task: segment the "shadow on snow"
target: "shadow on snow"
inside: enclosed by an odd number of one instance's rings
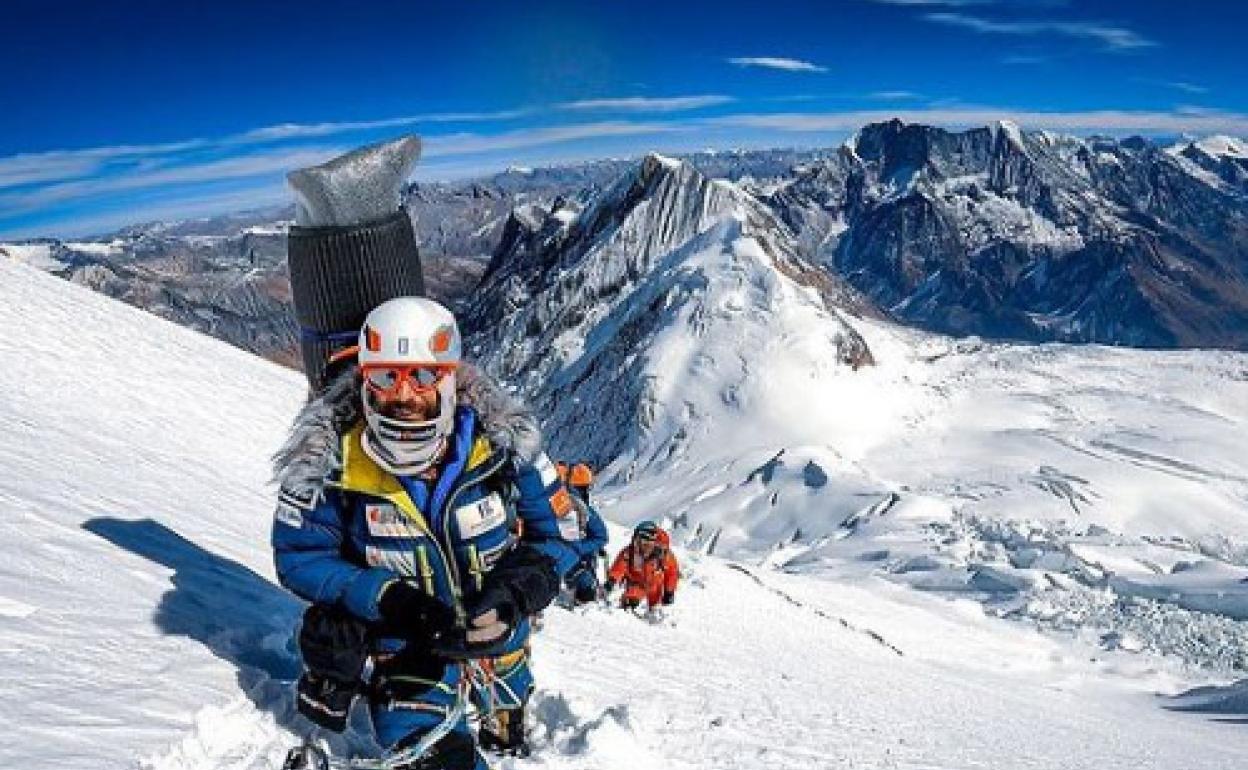
[[[1242,679],[1228,685],[1198,687],[1167,699],[1166,708],[1170,710],[1211,715],[1218,721],[1239,724],[1248,724],[1248,679]]]
[[[172,588],[163,595],[153,618],[163,633],[196,639],[218,657],[236,666],[239,685],[259,710],[270,712],[282,727],[293,728],[300,724],[294,708],[292,681],[297,678],[301,668],[292,636],[304,607],[298,599],[245,566],[207,550],[160,523],[149,519],[131,520],[100,516],[83,523],[83,528],[117,546],[173,570]]]

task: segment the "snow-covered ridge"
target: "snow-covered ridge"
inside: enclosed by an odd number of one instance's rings
[[[1248,142],[1238,138],[1224,135],[1213,135],[1192,141],[1178,143],[1167,149],[1173,154],[1178,154],[1189,147],[1193,147],[1213,157],[1227,157],[1248,159]]]
[[[839,311],[838,298],[854,295],[824,275],[825,283],[799,284],[809,268],[799,262],[788,231],[755,199],[728,181],[708,179],[688,164],[650,155],[566,224],[556,216],[539,222],[533,209],[514,221],[511,239],[497,256],[469,320],[474,346],[491,370],[518,383],[549,417],[556,450],[591,457],[601,464],[627,453],[637,467],[654,462],[661,447],[668,458],[679,451],[671,441],[725,403],[745,401],[766,377],[768,352],[779,343],[805,349],[815,367],[855,367],[869,362],[871,352]]]
[[[52,256],[53,250],[52,244],[40,242],[31,242],[29,243],[12,243],[0,244],[0,257],[29,265],[42,270],[54,270],[60,268],[63,264]]]

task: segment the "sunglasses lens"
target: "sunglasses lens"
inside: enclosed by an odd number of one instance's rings
[[[388,390],[393,388],[398,384],[399,378],[399,374],[394,368],[371,368],[365,371],[364,375],[371,386],[380,390]]]
[[[374,389],[380,391],[392,391],[398,389],[405,378],[412,388],[419,390],[425,390],[433,388],[440,382],[445,375],[442,369],[423,366],[391,366],[379,365],[365,368],[363,374],[368,384]]]
[[[420,368],[412,370],[411,377],[418,386],[425,388],[432,387],[437,384],[441,376],[438,370],[426,368]]]

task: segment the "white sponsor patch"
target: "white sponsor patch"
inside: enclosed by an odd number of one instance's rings
[[[366,562],[372,567],[384,567],[404,576],[418,576],[419,574],[413,554],[410,550],[399,551],[368,545],[365,550]]]
[[[464,539],[475,537],[505,524],[507,516],[505,506],[497,493],[492,493],[486,497],[474,503],[457,508],[454,514],[460,537]]]
[[[419,528],[400,510],[393,504],[366,504],[365,509],[365,518],[370,535],[381,538],[416,538],[424,536]]]
[[[283,502],[278,504],[275,515],[276,520],[281,523],[294,528],[302,528],[303,524],[303,517],[302,512],[298,507]]]
[[[554,484],[558,479],[558,473],[556,468],[546,453],[542,452],[534,463],[534,467],[538,470],[542,482],[543,488],[548,488]]]
[[[575,516],[567,516],[557,519],[559,531],[562,538],[569,541],[578,541],[582,539],[581,531]]]

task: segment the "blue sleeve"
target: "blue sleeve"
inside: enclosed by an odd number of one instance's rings
[[[580,542],[580,552],[582,557],[593,556],[606,547],[609,537],[605,522],[592,506],[587,506],[588,514],[586,521],[586,535]]]
[[[358,618],[368,621],[379,620],[378,598],[386,585],[398,576],[388,569],[362,567],[347,561],[342,555],[343,521],[341,497],[332,491],[307,501],[283,491],[280,495],[271,536],[277,575],[282,585],[309,602],[340,606]]]
[[[573,505],[568,491],[552,471],[544,475],[537,465],[518,463],[516,470],[515,483],[517,495],[516,500],[516,513],[522,524],[522,539],[553,560],[558,574],[562,579],[582,558],[574,545],[562,536],[559,526],[559,517],[568,513]]]

